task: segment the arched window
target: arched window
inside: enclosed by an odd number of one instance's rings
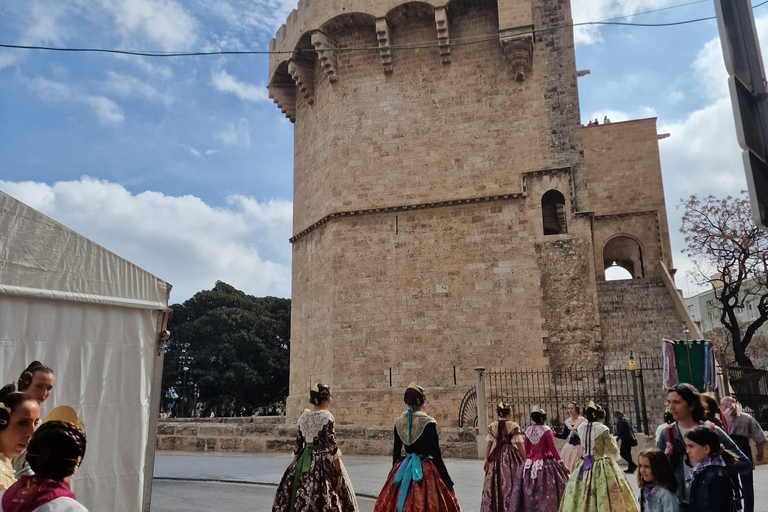
[[[543,227],[544,235],[555,235],[567,233],[567,225],[565,205],[565,199],[562,193],[556,190],[550,190],[543,195],[541,200]]]
[[[603,255],[605,275],[606,280],[615,280],[618,273],[618,267],[625,270],[628,274],[624,274],[627,278],[634,279],[645,277],[642,248],[638,242],[632,238],[627,236],[616,236],[608,241],[603,249]]]

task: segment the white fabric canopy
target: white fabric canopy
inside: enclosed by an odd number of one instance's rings
[[[77,411],[85,425],[88,441],[86,457],[71,486],[78,500],[91,510],[130,511],[148,510],[154,454],[162,365],[159,335],[170,289],[167,283],[5,194],[0,191],[0,370],[3,382],[14,381],[30,361],[39,360],[52,367],[55,373],[55,385],[52,395],[43,405],[42,416],[58,405],[70,405]]]

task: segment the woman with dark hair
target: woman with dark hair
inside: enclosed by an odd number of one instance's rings
[[[572,471],[582,456],[582,450],[581,441],[578,435],[577,430],[581,424],[586,423],[586,419],[581,414],[581,408],[574,402],[568,403],[568,411],[569,417],[564,421],[562,429],[560,433],[555,434],[555,438],[565,439],[566,443],[561,452],[564,464],[568,471]]]
[[[627,462],[628,466],[626,473],[632,473],[636,470],[637,466],[632,459],[632,455],[631,451],[633,447],[637,445],[636,439],[632,425],[622,412],[616,410],[615,415],[617,419],[616,430],[616,436],[620,443],[620,456]]]
[[[335,419],[328,409],[332,398],[330,386],[318,383],[310,390],[310,403],[314,406],[312,410],[306,409],[299,418],[293,459],[283,476],[277,490],[272,508],[272,512],[357,512],[358,508],[355,494],[341,460],[341,453],[336,442],[334,426]]]
[[[21,374],[18,380],[18,391],[26,393],[36,400],[41,404],[48,398],[54,384],[54,373],[52,369],[38,361],[33,361]]]
[[[698,391],[689,384],[683,383],[668,389],[667,396],[668,409],[676,422],[668,426],[658,439],[658,449],[667,455],[675,471],[676,478],[678,483],[677,496],[681,506],[686,506],[689,502],[691,481],[687,480],[692,468],[686,455],[685,436],[689,431],[699,426],[711,426],[714,432],[719,436],[721,444],[728,450],[736,454],[737,460],[733,465],[729,465],[727,469],[730,474],[740,474],[751,470],[752,466],[750,461],[741,451],[726,433],[718,427],[706,421],[706,413],[704,404]]]
[[[12,464],[12,458],[19,455],[25,451],[31,439],[39,420],[39,405],[37,401],[23,393],[15,392],[14,384],[8,384],[0,390],[0,491],[4,491],[14,483],[16,479]]]
[[[506,512],[508,503],[512,489],[512,483],[525,456],[524,440],[519,425],[512,421],[512,411],[509,404],[499,402],[497,409],[499,420],[492,423],[489,427],[486,438],[487,442],[484,470],[485,474],[481,503],[481,512]]]
[[[510,498],[508,512],[524,512],[534,510],[541,512],[553,512],[557,510],[568,479],[567,471],[555,446],[552,430],[545,424],[547,419],[546,412],[537,407],[530,413],[531,425],[525,430],[525,441],[526,459],[525,463],[518,471]]]
[[[394,429],[393,466],[375,504],[374,512],[460,512],[460,507],[453,491],[453,483],[443,462],[437,434],[436,420],[424,412],[426,397],[423,389],[414,382],[409,385],[404,394],[404,401],[409,409],[396,420]],[[400,456],[404,447],[405,457]]]
[[[734,512],[738,509],[731,480],[726,467],[735,463],[737,459],[737,455],[723,448],[720,437],[710,426],[698,426],[688,431],[685,436],[686,451],[692,467],[690,473],[686,478],[686,484],[690,489],[690,497],[687,512]]]
[[[51,418],[63,418],[53,420],[49,418],[37,430],[29,443],[27,451],[27,459],[34,472],[34,476],[23,476],[3,494],[0,508],[0,512],[87,512],[86,508],[77,502],[70,488],[68,480],[78,469],[85,454],[86,446],[86,437],[82,425],[73,410],[68,407],[60,407],[51,412]]]
[[[18,381],[18,391],[25,393],[37,401],[40,406],[47,400],[54,385],[54,373],[52,369],[38,361],[33,361],[20,375]],[[34,473],[30,466],[26,461],[26,455],[23,453],[13,458],[12,463],[15,473],[17,479],[23,476],[32,476]]]
[[[587,423],[580,426],[578,430],[584,449],[584,454],[571,475],[559,508],[560,512],[638,512],[639,507],[629,483],[621,469],[612,458],[619,450],[608,428],[602,422],[605,417],[605,411],[599,406],[591,402],[584,411]]]
[[[725,431],[727,430],[722,420],[719,402],[714,395],[710,393],[702,393],[701,397],[705,406],[705,419]]]

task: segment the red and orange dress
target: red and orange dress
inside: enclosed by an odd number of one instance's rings
[[[443,461],[439,444],[435,419],[420,411],[409,409],[396,421],[394,431],[393,466],[375,504],[374,512],[461,512],[453,490],[453,484]],[[400,456],[404,447],[405,457]]]

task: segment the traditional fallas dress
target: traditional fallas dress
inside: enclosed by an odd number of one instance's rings
[[[484,481],[481,503],[481,512],[506,512],[512,488],[512,484],[523,461],[524,455],[519,450],[515,443],[523,443],[523,436],[517,423],[510,421],[501,420],[490,425],[486,440],[493,443],[490,453]]]
[[[581,424],[577,429],[584,448],[584,456],[574,469],[569,480],[559,511],[564,512],[639,512],[638,503],[624,474],[612,457],[618,452],[618,448],[607,427],[600,422]]]
[[[568,477],[560,462],[561,458],[555,446],[553,432],[547,425],[532,425],[525,430],[526,461],[520,468],[514,483],[508,506],[508,512],[556,512],[567,483]]]
[[[272,510],[274,512],[357,512],[358,508],[355,495],[347,474],[341,461],[341,475],[337,471],[333,463],[341,456],[335,437],[333,415],[327,410],[313,411],[305,410],[299,419],[293,460],[287,469],[278,487]],[[342,480],[340,491],[336,491],[337,483],[340,476]]]
[[[425,413],[411,409],[402,415],[395,423],[393,454],[393,466],[375,504],[374,512],[460,512],[460,507],[453,491],[453,483],[449,476],[443,461],[437,435],[436,421]],[[403,459],[400,455],[404,446],[406,454]]]
[[[569,417],[564,422],[564,426],[561,433],[554,436],[567,441],[561,451],[562,458],[567,470],[572,471],[582,456],[582,447],[580,438],[577,432],[578,427],[583,424],[587,423],[586,419],[580,415],[575,421]]]

